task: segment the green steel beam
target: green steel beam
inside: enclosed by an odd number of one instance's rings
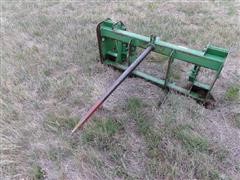
[[[210,97],[209,94],[215,83],[223,67],[225,61],[228,54],[228,50],[210,45],[208,45],[205,49],[201,51],[192,49],[162,41],[158,37],[152,36],[148,37],[131,32],[127,31],[125,25],[121,22],[114,22],[110,18],[98,24],[97,29],[97,33],[100,56],[102,63],[109,65],[121,70],[124,70],[128,67],[123,64],[127,64],[129,65],[135,61],[136,57],[136,47],[147,48],[150,44],[154,47],[153,51],[155,52],[169,57],[169,63],[167,72],[165,78],[165,80],[156,78],[152,76],[142,72],[138,71],[134,71],[133,74],[146,80],[163,87],[167,87],[174,90],[186,95],[190,96],[198,100],[205,101]],[[191,88],[187,89],[180,87],[171,82],[168,82],[168,76],[171,64],[174,58],[183,61],[193,64],[194,66],[189,76],[189,81],[191,84]],[[201,67],[216,71],[216,75],[214,81],[210,85],[199,82],[197,80],[198,73]]]
[[[132,73],[134,76],[139,77],[145,80],[153,83],[161,87],[168,87],[168,88],[178,92],[187,96],[189,96],[200,101],[203,101],[201,100],[205,97],[202,97],[198,94],[193,92],[189,93],[189,90],[187,90],[183,88],[176,85],[174,84],[176,83],[168,83],[170,82],[165,83],[166,81],[162,79],[160,79],[146,73],[136,70],[135,69]],[[129,66],[120,65],[122,64],[115,63],[111,61],[106,61],[105,64],[112,66],[115,68],[123,71],[127,69],[128,67]]]
[[[183,61],[198,65],[199,66],[218,71],[221,67],[225,60],[228,53],[229,52],[225,49],[220,48],[216,48],[223,53],[219,55],[217,54],[211,54],[210,55],[211,51],[201,51],[195,50],[181,46],[176,45],[162,41],[157,38],[154,44],[156,46],[155,47],[154,51],[161,54],[166,56],[170,56],[173,49],[174,51],[175,49],[175,58]],[[103,38],[105,37],[126,43],[130,42],[133,38],[134,40],[134,46],[145,48],[147,47],[150,41],[150,37],[145,36],[119,29],[115,29],[110,26],[111,27],[102,25],[101,30],[101,35]]]

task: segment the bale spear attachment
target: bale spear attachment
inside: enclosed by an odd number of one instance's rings
[[[114,83],[104,95],[98,100],[84,116],[74,128],[72,131],[73,134],[78,128],[84,127],[83,126],[89,119],[93,114],[104,102],[115,90],[127,77],[127,76],[131,74],[131,73],[145,58],[154,48],[153,44],[152,46],[151,44],[150,46],[146,48],[138,58],[128,67]]]
[[[124,72],[114,83],[110,88],[83,117],[80,122],[76,125],[72,131],[73,134],[77,129],[82,127],[89,119],[92,115],[104,102],[112,93],[130,74],[142,78],[159,86],[165,89],[171,89],[182,94],[190,97],[204,104],[210,103],[214,100],[210,93],[221,72],[228,54],[228,50],[223,48],[217,47],[209,44],[208,46],[201,51],[192,49],[185,47],[172,44],[167,42],[161,41],[159,37],[152,36],[148,37],[127,31],[126,26],[121,21],[115,22],[110,19],[107,19],[97,25],[97,37],[101,63],[111,66]],[[165,76],[161,79],[140,71],[135,70],[135,69],[151,51],[162,55],[168,57],[167,70]],[[177,84],[170,79],[171,65],[177,60],[192,64],[191,71],[187,74],[188,84],[187,88],[176,85]],[[199,72],[203,69],[207,69],[214,72],[214,79],[209,83],[201,82],[198,78]],[[136,56],[137,52],[137,48],[141,48],[145,49],[139,57]]]

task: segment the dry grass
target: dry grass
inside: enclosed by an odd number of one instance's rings
[[[148,3],[143,1],[117,2],[112,1],[100,2],[86,2],[39,1],[33,2],[23,1],[15,2],[1,1],[1,64],[0,109],[1,113],[0,122],[1,155],[0,162],[2,179],[148,179],[239,179],[240,175],[240,122],[239,86],[240,68],[239,58],[240,28],[240,5],[238,1],[175,2],[165,1]],[[230,48],[231,53],[213,93],[217,101],[216,109],[208,110],[198,104],[193,100],[186,97],[171,93],[167,95],[159,88],[142,80],[129,77],[105,104],[83,131],[71,136],[70,131],[82,115],[119,75],[119,73],[100,64],[95,32],[96,24],[108,17],[123,21],[131,31],[147,35],[154,34],[159,35],[160,39],[194,48],[201,49],[210,42],[216,45]],[[166,67],[166,58],[155,54],[149,58],[150,62],[143,64],[143,68],[154,74]],[[185,65],[176,63],[171,76],[181,84]],[[208,71],[202,71],[203,76],[209,75]],[[160,59],[160,66],[155,65],[157,60]]]

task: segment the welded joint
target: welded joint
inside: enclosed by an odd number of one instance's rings
[[[196,65],[194,65],[193,69],[190,70],[188,80],[193,83],[195,82],[201,67]]]
[[[201,51],[196,50],[184,47],[161,41],[159,37],[154,35],[144,36],[131,32],[126,31],[126,27],[124,26],[122,22],[115,22],[109,19],[102,23],[97,25],[97,31],[99,46],[100,58],[104,64],[109,64],[120,69],[122,69],[118,67],[126,62],[129,65],[125,67],[130,67],[132,63],[136,62],[137,54],[136,48],[141,48],[146,49],[150,46],[154,52],[161,54],[165,56],[169,57],[168,63],[168,71],[165,75],[165,79],[158,79],[154,77],[149,78],[149,74],[143,75],[143,78],[149,81],[160,85],[166,88],[173,89],[183,94],[188,95],[198,100],[203,101],[206,95],[206,90],[212,89],[212,85],[214,84],[216,80],[211,84],[209,85],[205,83],[198,82],[197,79],[199,68],[197,67],[194,68],[187,74],[190,81],[194,87],[202,88],[204,92],[198,91],[198,89],[192,91],[190,87],[184,88],[172,84],[174,82],[169,82],[171,73],[170,74],[171,63],[173,63],[175,59],[189,63],[202,68],[203,67],[217,72],[217,79],[226,60],[228,54],[228,50],[223,48],[218,47],[209,44]],[[120,41],[121,43],[115,45],[115,41]],[[141,73],[136,76],[142,77],[142,72]],[[102,42],[102,38],[107,39]],[[120,49],[116,49],[117,46]],[[173,54],[173,49],[175,51]],[[213,97],[209,97],[209,99]]]
[[[155,48],[155,44],[156,40],[157,37],[154,35],[150,35],[150,40],[149,45],[150,45],[154,48]]]
[[[126,30],[126,28],[123,22],[121,21],[119,21],[115,23],[112,25],[112,30],[114,30],[114,29],[119,27],[119,25],[122,29]]]

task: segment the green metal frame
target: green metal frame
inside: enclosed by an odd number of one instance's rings
[[[135,70],[132,74],[136,76],[144,79],[165,88],[174,90],[198,100],[205,102],[211,98],[210,92],[214,85],[223,67],[225,61],[228,54],[228,50],[211,45],[209,45],[202,51],[195,50],[162,41],[157,37],[153,36],[148,37],[131,32],[127,31],[125,25],[121,22],[115,22],[110,19],[108,19],[98,24],[97,29],[98,42],[101,62],[105,64],[110,65],[120,70],[126,70],[129,65],[137,58],[136,47],[144,48],[148,47],[151,43],[154,47],[154,52],[164,55],[169,57],[167,72],[164,79],[160,79],[140,71]],[[175,60],[173,59],[177,59],[195,65],[191,71],[188,79],[191,85],[189,89],[177,86],[175,83],[169,82],[169,74],[172,62]],[[197,81],[198,74],[201,67],[207,68],[216,72],[215,78],[210,85],[202,83]]]

